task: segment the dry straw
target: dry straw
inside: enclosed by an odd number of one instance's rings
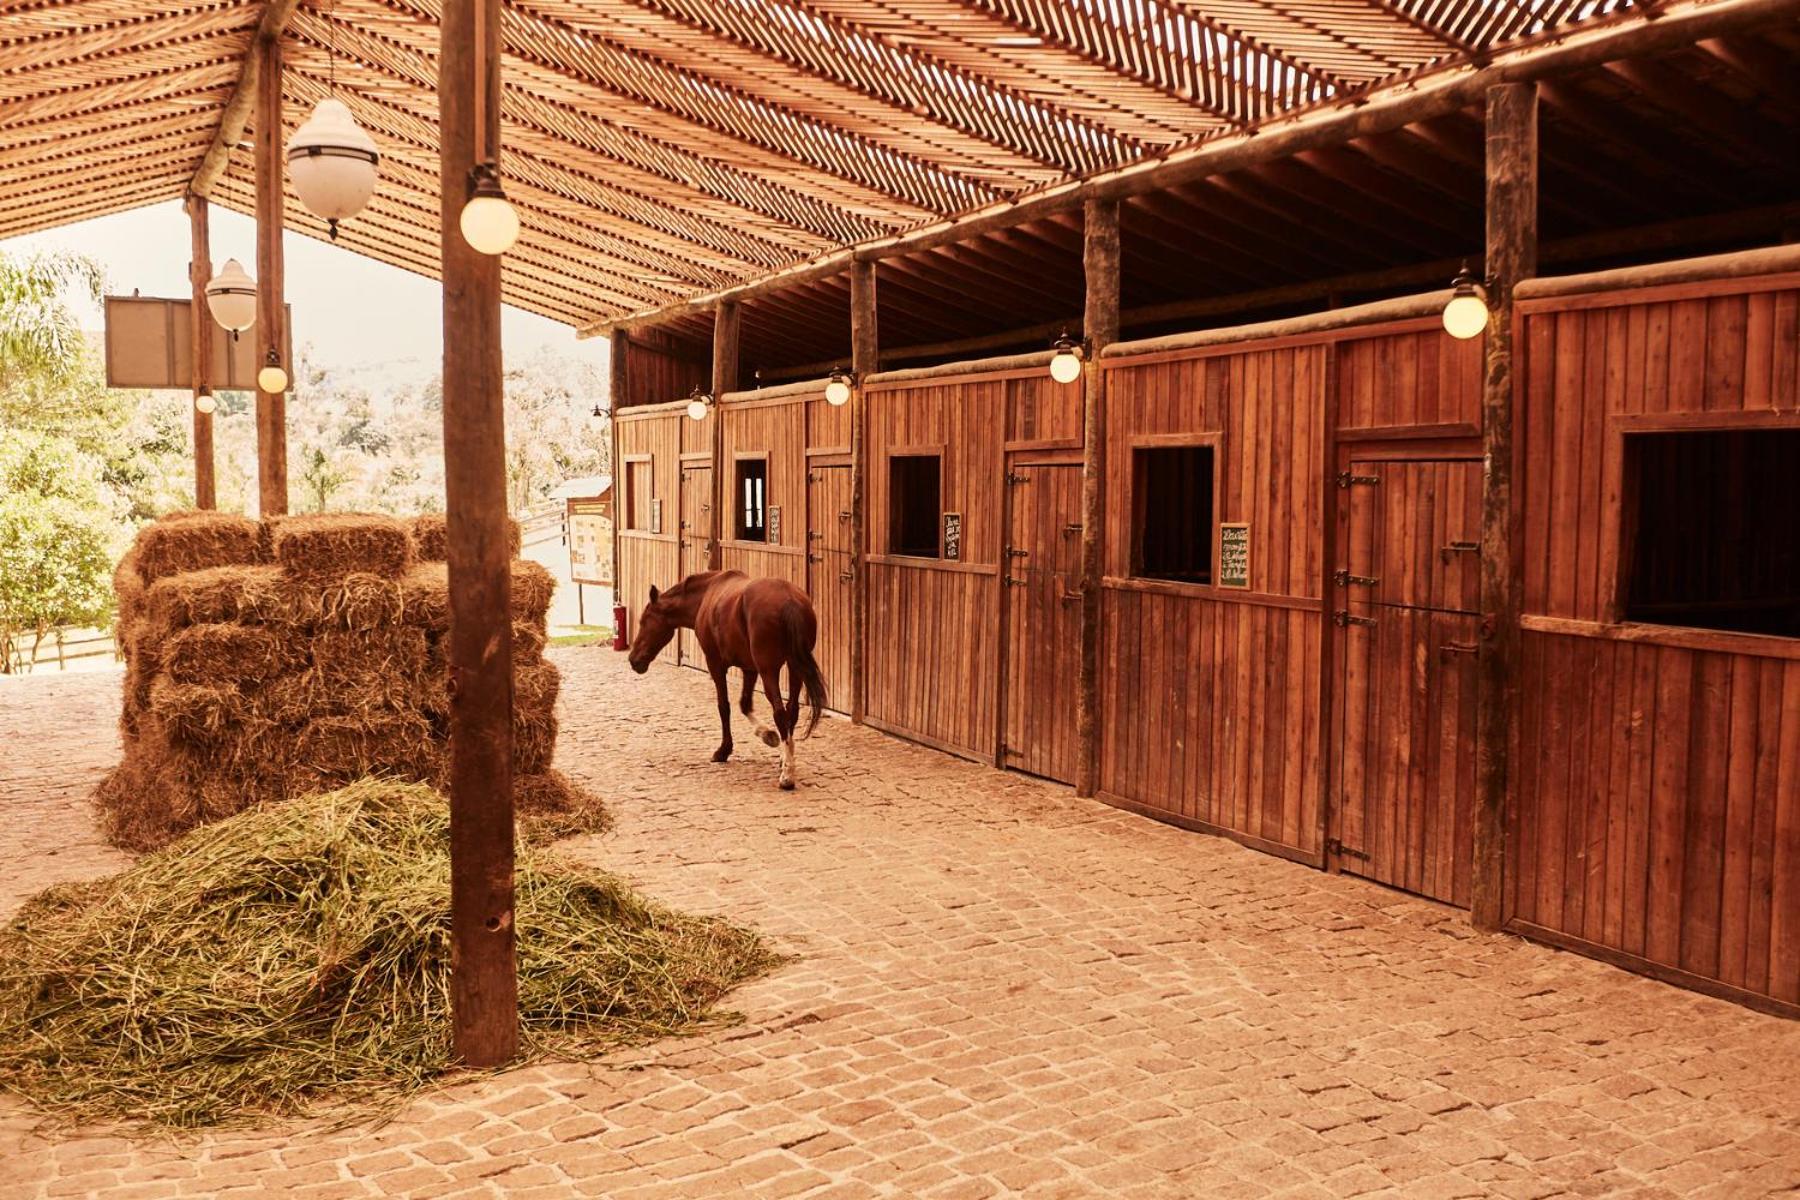
[[[327,1110],[350,1119],[407,1094],[449,1071],[449,867],[446,805],[427,786],[372,780],[212,824],[108,880],[51,889],[30,901],[0,934],[0,1081],[57,1118],[194,1127]],[[518,862],[516,915],[523,1056],[585,1055],[724,1021],[712,1007],[729,989],[779,962],[754,933],[717,919],[685,916],[648,902],[617,878],[526,851]]]

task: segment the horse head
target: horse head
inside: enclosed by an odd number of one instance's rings
[[[633,670],[640,674],[645,673],[653,660],[673,638],[679,626],[674,603],[652,586],[649,593],[649,601],[640,615],[636,635],[632,643],[628,660]]]

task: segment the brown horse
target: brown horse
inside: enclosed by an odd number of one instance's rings
[[[803,688],[811,711],[805,736],[810,736],[826,703],[826,686],[813,655],[818,623],[807,593],[783,580],[764,578],[752,580],[737,570],[695,573],[663,593],[653,586],[628,657],[632,668],[641,675],[681,627],[694,630],[715,685],[723,738],[711,760],[726,762],[733,751],[727,669],[735,666],[744,674],[740,710],[755,722],[758,736],[769,746],[782,747],[779,787],[794,788],[794,739]],[[759,676],[773,712],[775,729],[763,728],[753,713],[754,684]],[[780,672],[784,665],[788,670],[789,696],[784,705],[780,689]]]

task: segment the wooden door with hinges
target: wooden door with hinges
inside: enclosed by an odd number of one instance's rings
[[[1481,514],[1481,463],[1473,459],[1355,461],[1340,482],[1347,514],[1335,579],[1342,668],[1342,751],[1334,833],[1326,848],[1343,870],[1458,906],[1469,905],[1476,734],[1476,657],[1479,634],[1479,545]]]
[[[846,465],[812,466],[807,472],[807,588],[819,623],[815,657],[825,678],[830,706],[839,712],[851,711],[850,645],[852,630],[852,601],[854,590],[854,549],[852,537],[850,467]]]
[[[1006,673],[1002,760],[1006,767],[1066,782],[1075,780],[1079,749],[1075,724],[1080,661],[1081,469],[1079,463],[1022,463],[1010,470],[1008,535],[1002,567],[1006,628],[1004,669]]]
[[[681,578],[710,569],[713,541],[715,534],[711,496],[711,467],[707,465],[684,465],[680,468],[680,526],[679,524]],[[703,656],[693,633],[683,628],[677,635],[679,661],[704,669]]]

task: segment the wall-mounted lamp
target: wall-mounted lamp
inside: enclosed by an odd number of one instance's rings
[[[855,381],[855,375],[847,370],[840,368],[833,371],[828,380],[824,392],[826,401],[833,406],[842,406],[850,400],[852,386]]]
[[[195,396],[194,403],[195,409],[200,413],[209,415],[215,412],[217,406],[215,397],[208,391],[202,391]]]
[[[686,407],[686,415],[691,419],[697,421],[703,420],[707,415],[714,402],[714,397],[709,394],[703,393],[697,385],[688,399]]]
[[[1486,287],[1472,275],[1466,261],[1453,281],[1453,295],[1444,308],[1442,317],[1445,330],[1454,338],[1466,340],[1480,336],[1487,328],[1489,312]]]
[[[604,422],[605,415],[604,411],[600,405],[596,402],[589,415],[588,422],[591,428],[598,430]]]
[[[1072,383],[1080,377],[1083,361],[1088,353],[1085,341],[1076,341],[1065,329],[1051,345],[1055,352],[1049,366],[1050,375],[1056,382],[1065,384]]]
[[[256,380],[259,390],[268,394],[283,394],[289,386],[289,377],[281,363],[279,354],[274,348],[270,348],[267,353],[264,365],[259,369]]]
[[[492,256],[506,253],[515,243],[520,231],[520,222],[516,211],[504,193],[496,164],[490,161],[478,163],[471,168],[469,176],[469,197],[460,215],[459,224],[463,237],[476,252]]]

